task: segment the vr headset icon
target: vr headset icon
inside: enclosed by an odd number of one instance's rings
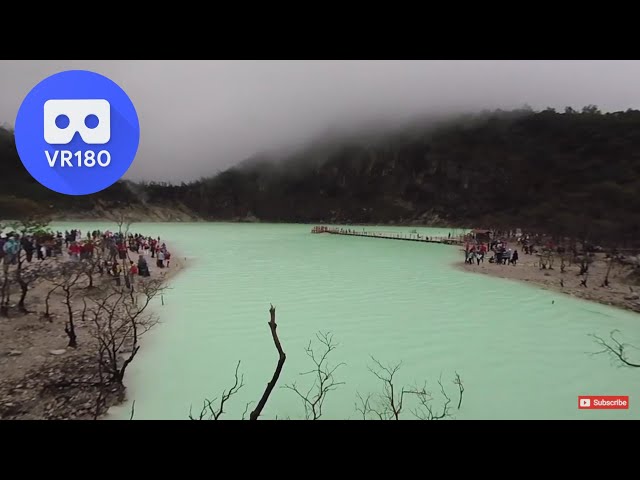
[[[75,134],[79,133],[84,143],[89,144],[107,144],[110,139],[110,103],[103,99],[81,99],[61,100],[47,100],[44,105],[44,138],[46,143],[54,145],[67,144],[72,140]],[[93,117],[97,117],[97,126]]]

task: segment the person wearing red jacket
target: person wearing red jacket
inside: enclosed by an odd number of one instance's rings
[[[80,256],[81,250],[81,248],[79,244],[74,241],[69,248],[69,253],[72,259],[74,260],[78,260]]]

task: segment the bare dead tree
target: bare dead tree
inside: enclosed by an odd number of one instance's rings
[[[270,395],[277,382],[286,359],[286,355],[282,348],[280,341],[277,334],[276,313],[275,307],[272,304],[269,311],[270,315],[270,320],[268,323],[276,349],[278,352],[278,362],[272,378],[268,383],[263,394],[256,407],[250,414],[250,420],[257,420],[265,406]]]
[[[383,385],[383,392],[373,397],[376,402],[369,402],[369,413],[373,413],[380,419],[390,420],[392,419],[399,420],[404,404],[405,389],[396,387],[394,381],[394,377],[401,367],[402,361],[396,364],[385,366],[372,356],[371,358],[375,366],[368,366],[369,371],[381,381]]]
[[[30,313],[26,307],[25,302],[28,291],[31,285],[40,280],[50,278],[59,270],[58,262],[48,259],[42,262],[37,262],[25,264],[19,264],[19,267],[16,271],[16,281],[20,287],[21,293],[18,305],[19,310],[24,313]]]
[[[274,373],[256,407],[249,415],[249,420],[257,420],[260,416],[279,378],[284,364],[286,360],[286,355],[282,348],[277,332],[276,313],[275,307],[271,305],[269,310],[270,316],[270,320],[268,323],[278,355],[278,361]],[[192,420],[219,419],[224,412],[225,403],[244,386],[243,376],[238,377],[239,361],[236,367],[234,378],[235,380],[234,384],[228,391],[224,390],[220,400],[220,404],[216,407],[214,403],[218,398],[211,400],[205,399],[199,414],[194,415],[191,406],[188,417]],[[323,381],[324,390],[332,382],[334,387],[338,384],[332,380],[332,376],[336,368],[326,371],[326,356],[337,346],[332,342],[332,338],[328,334],[325,336],[319,335],[320,342],[324,340],[327,351],[322,357],[318,358],[309,347],[308,353],[316,365],[323,375],[327,373],[331,379],[329,383],[326,378]],[[244,420],[252,402],[248,402],[245,406],[242,418]],[[321,412],[320,399],[316,404],[319,412]],[[322,396],[326,395],[325,391]]]
[[[140,337],[150,330],[157,322],[157,317],[146,309],[152,300],[165,289],[161,279],[150,279],[142,283],[137,297],[131,297],[128,292],[117,289],[106,289],[104,294],[92,299],[93,305],[89,307],[86,314],[92,325],[90,332],[97,342],[98,346],[98,359],[110,381],[122,385],[126,370],[137,354],[140,347]]]
[[[109,386],[109,381],[105,377],[104,361],[105,355],[105,350],[98,345],[97,358],[98,378],[97,383],[98,393],[96,397],[96,402],[93,419],[97,421],[103,413],[107,411],[107,390]],[[85,305],[85,316],[87,306],[85,298],[82,299]]]
[[[116,221],[117,226],[119,234],[125,239],[128,234],[133,221],[130,217],[124,214],[120,214]]]
[[[321,349],[320,353],[316,353],[312,347],[311,340],[305,350],[306,354],[311,360],[315,367],[311,370],[303,373],[301,373],[302,376],[309,375],[313,376],[313,381],[309,388],[304,390],[300,390],[295,382],[290,385],[284,385],[284,388],[291,390],[299,396],[304,406],[306,419],[318,420],[322,415],[322,409],[328,393],[345,384],[335,380],[334,374],[345,363],[339,363],[334,366],[330,366],[328,362],[328,357],[331,352],[336,349],[338,345],[333,341],[333,335],[329,332],[318,332],[316,337]]]
[[[588,283],[589,274],[587,271],[584,277],[580,282],[580,286],[582,286],[586,288],[588,288],[587,281]]]
[[[84,272],[87,277],[88,281],[87,289],[91,289],[95,288],[94,281],[94,274],[102,270],[102,265],[103,261],[102,254],[102,250],[99,248],[95,248],[95,243],[91,258],[82,258],[81,262]]]
[[[578,276],[581,276],[587,274],[589,270],[589,267],[592,262],[592,260],[588,253],[585,252],[580,258],[579,261],[580,270],[579,271]]]
[[[67,309],[67,319],[65,323],[65,332],[69,338],[69,342],[68,347],[73,348],[77,348],[77,336],[75,330],[73,307],[73,297],[77,286],[84,272],[79,262],[65,262],[60,264],[59,268],[49,274],[54,278],[52,282],[54,287],[62,289],[63,295],[63,303]]]
[[[9,265],[4,259],[3,264],[3,278],[1,291],[0,310],[0,315],[7,317],[9,316],[9,308],[11,292],[10,285],[10,280]]]
[[[25,271],[21,268],[17,270],[16,275],[17,281],[20,287],[21,293],[18,304],[18,307],[21,312],[26,314],[29,313],[25,305],[25,302],[29,287],[29,286],[39,278],[39,273],[34,269],[28,269]]]
[[[43,318],[47,320],[52,321],[52,319],[50,313],[50,299],[54,292],[61,287],[57,284],[54,284],[52,288],[51,288],[47,291],[47,295],[45,297],[45,310]]]
[[[133,221],[131,218],[123,214],[121,214],[117,222],[119,232],[121,236],[121,242],[123,242],[124,252],[126,253],[122,259],[122,271],[124,278],[126,288],[131,289],[132,287],[130,277],[128,274],[129,269],[127,263],[129,259],[128,237],[131,225],[132,225]]]
[[[244,386],[244,377],[242,374],[239,378],[238,372],[241,362],[238,360],[235,371],[234,378],[235,380],[233,386],[227,390],[223,390],[217,409],[214,405],[214,402],[216,402],[217,398],[211,400],[205,399],[201,411],[196,418],[193,416],[191,407],[189,413],[189,419],[194,420],[218,420],[223,415],[224,411],[225,403]],[[243,420],[248,408],[248,403],[243,414]]]
[[[35,218],[28,218],[12,224],[12,230],[19,233],[20,237],[17,240],[18,251],[15,260],[16,267],[13,277],[20,288],[21,294],[18,304],[19,310],[23,313],[29,313],[25,306],[25,299],[30,285],[38,279],[45,273],[43,265],[39,262],[31,263],[33,248],[30,243],[34,234],[47,232],[49,222],[47,219]],[[26,252],[29,248],[29,253]]]
[[[548,271],[549,270],[553,270],[555,268],[553,268],[555,261],[555,253],[553,249],[548,248],[544,253],[546,258],[546,263]]]
[[[453,383],[459,387],[459,400],[457,408],[459,410],[461,407],[463,396],[464,390],[464,386],[461,379],[460,375],[456,371],[455,373],[455,377],[453,381]]]
[[[81,312],[81,321],[82,321],[84,325],[85,320],[86,322],[87,317],[88,303],[87,305],[86,297],[83,297],[82,300],[83,304],[83,308]]]
[[[46,259],[42,263],[47,266],[40,271],[43,280],[47,281],[50,285],[50,286],[45,297],[45,311],[42,317],[47,320],[52,321],[50,310],[50,303],[52,295],[65,283],[65,276],[70,276],[73,270],[79,268],[76,264]]]
[[[245,420],[247,412],[248,412],[249,406],[253,403],[255,402],[251,401],[249,402],[247,402],[245,406],[245,410],[243,411],[242,420]]]
[[[395,378],[401,367],[401,362],[385,366],[373,357],[374,365],[368,369],[382,382],[383,388],[381,393],[364,396],[358,392],[357,396],[356,409],[362,416],[366,420],[372,415],[381,420],[399,420],[409,397],[417,399],[417,406],[411,411],[417,419],[426,420],[436,420],[451,417],[451,399],[444,387],[441,378],[437,381],[440,387],[440,394],[443,400],[441,407],[437,409],[434,405],[434,396],[427,388],[426,382],[420,387],[415,386],[410,388],[397,386]],[[460,375],[456,371],[456,376],[452,382],[458,386],[459,393],[458,410],[461,406],[464,389]]]
[[[106,393],[106,389],[108,386],[104,374],[103,362],[104,354],[103,350],[99,348],[98,351],[98,393],[96,397],[96,403],[94,411],[93,419],[96,420],[107,410]]]
[[[602,284],[601,283],[601,287],[609,287],[609,276],[613,266],[615,259],[613,256],[609,258],[606,272],[605,277]]]
[[[419,405],[412,412],[417,419],[424,420],[440,420],[451,416],[450,411],[451,398],[447,394],[441,378],[437,381],[440,387],[440,392],[444,400],[442,404],[442,410],[435,410],[433,404],[433,394],[427,390],[426,381],[422,388],[409,391],[406,393],[411,393],[417,397]]]
[[[630,361],[627,355],[628,349],[632,348],[638,350],[638,348],[629,344],[622,343],[614,336],[621,332],[618,330],[614,330],[610,332],[610,342],[609,342],[594,334],[589,334],[601,348],[603,349],[592,354],[593,355],[606,354],[611,356],[611,358],[622,366],[640,368],[640,360],[637,362]]]
[[[356,394],[356,401],[355,408],[358,413],[361,414],[363,420],[367,420],[367,415],[374,412],[373,411],[371,403],[372,393],[370,393],[364,396],[358,392]],[[380,415],[379,418],[381,420],[383,419]]]
[[[543,270],[546,269],[553,270],[554,259],[555,259],[553,250],[548,248],[544,248],[542,252],[539,255],[539,268]]]

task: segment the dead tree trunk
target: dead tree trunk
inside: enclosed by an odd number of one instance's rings
[[[45,309],[44,318],[50,321],[51,321],[50,308],[50,297],[59,286],[56,285],[54,288],[49,290],[45,298]]]
[[[580,262],[580,270],[578,276],[580,276],[588,273],[589,269],[589,259],[588,254],[585,254],[582,258]]]
[[[18,303],[18,307],[21,312],[26,314],[30,312],[25,308],[25,299],[28,292],[28,283],[27,283],[21,279],[20,278],[19,283],[21,290],[21,295]]]
[[[613,257],[609,259],[608,265],[604,280],[601,286],[602,287],[608,287],[609,285],[609,275],[612,268],[614,259],[613,260]]]
[[[77,337],[75,332],[75,328],[73,320],[73,312],[71,300],[71,287],[66,285],[63,289],[65,293],[65,303],[67,307],[68,315],[68,320],[65,326],[65,332],[69,338],[69,342],[68,347],[73,348],[77,348]]]
[[[9,316],[10,289],[9,280],[9,265],[5,263],[4,268],[4,279],[2,287],[2,299],[0,305],[0,315],[7,317]]]
[[[588,288],[587,282],[588,280],[589,275],[588,272],[587,272],[584,278],[580,282],[580,286],[587,288]]]
[[[257,406],[250,414],[250,420],[257,420],[259,417],[272,391],[276,384],[281,372],[286,359],[286,356],[281,346],[277,333],[277,326],[275,318],[275,308],[272,304],[269,311],[270,313],[270,320],[268,324],[271,331],[275,346],[278,352],[279,356],[278,362],[272,378],[268,383],[264,392]]]

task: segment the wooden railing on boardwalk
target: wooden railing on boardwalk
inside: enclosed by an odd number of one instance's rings
[[[411,233],[384,231],[372,231],[338,228],[334,227],[316,226],[311,231],[311,233],[325,233],[338,235],[366,237],[395,240],[399,240],[429,243],[435,243],[453,245],[464,245],[464,236],[449,237],[439,236],[429,236],[418,233]]]

